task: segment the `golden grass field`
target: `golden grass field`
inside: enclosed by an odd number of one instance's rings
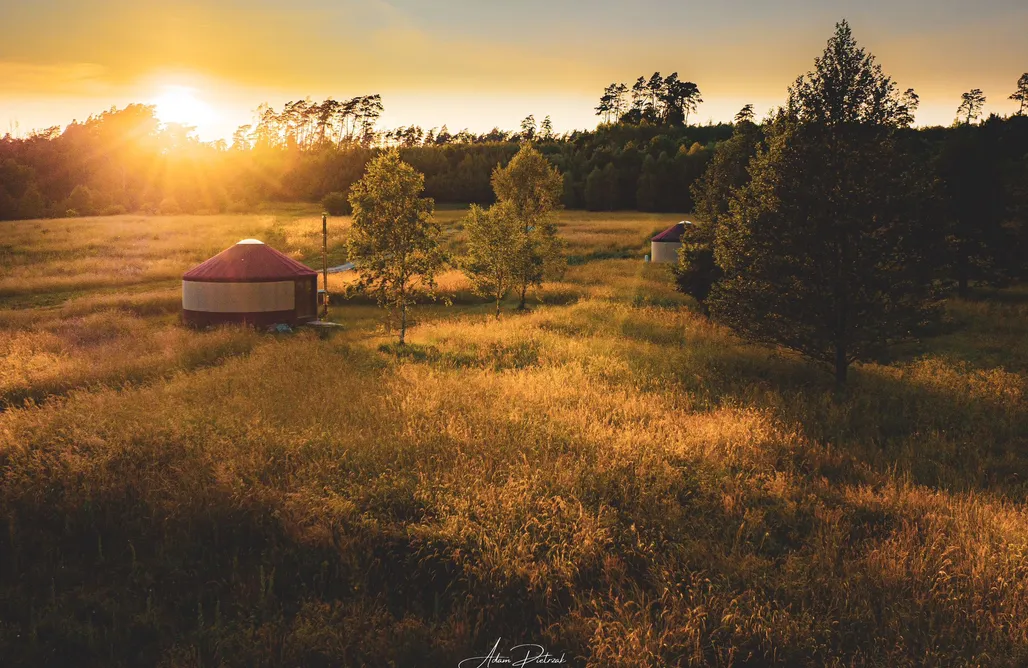
[[[442,276],[441,293],[453,302],[419,306],[409,348],[397,353],[375,307],[360,298],[332,305],[338,332],[272,335],[241,328],[189,331],[178,324],[180,274],[240,238],[254,236],[319,268],[320,218],[295,207],[253,215],[95,218],[0,223],[0,520],[0,663],[6,665],[456,666],[461,659],[484,655],[495,644],[539,643],[576,665],[601,666],[1028,666],[1028,290],[1014,289],[947,304],[944,331],[882,363],[859,365],[845,394],[836,394],[830,374],[787,353],[743,344],[693,311],[663,267],[642,264],[648,237],[682,216],[564,212],[561,226],[572,260],[563,280],[538,291],[527,314],[507,310],[498,322],[457,271]],[[448,250],[460,251],[459,210],[440,211]],[[346,220],[332,220],[331,263],[343,261]]]

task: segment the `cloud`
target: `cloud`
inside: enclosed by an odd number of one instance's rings
[[[101,94],[110,89],[107,80],[107,67],[94,63],[69,62],[52,64],[10,61],[0,61],[0,80],[4,94],[13,95],[38,92],[42,90],[55,95],[92,95]]]

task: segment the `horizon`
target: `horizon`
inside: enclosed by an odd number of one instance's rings
[[[494,127],[513,129],[530,113],[539,121],[549,114],[556,132],[594,129],[600,120],[593,111],[605,85],[658,71],[697,83],[704,99],[693,124],[728,122],[744,104],[753,104],[759,118],[784,102],[787,85],[812,67],[838,20],[849,19],[858,43],[869,51],[901,89],[913,87],[921,97],[916,126],[951,125],[963,91],[981,87],[988,98],[984,114],[1013,114],[1017,105],[1007,98],[1028,65],[1028,39],[1017,28],[1028,23],[1028,8],[1013,0],[992,0],[978,5],[931,7],[925,2],[846,1],[826,10],[810,0],[790,0],[774,9],[736,0],[715,9],[645,0],[643,12],[602,1],[589,13],[565,3],[527,2],[515,16],[496,4],[454,0],[444,9],[425,8],[411,1],[330,4],[321,0],[299,0],[287,11],[266,0],[244,5],[238,0],[226,0],[206,6],[175,2],[133,4],[123,0],[108,0],[88,6],[73,0],[51,0],[12,7],[0,35],[0,120],[6,133],[23,136],[34,130],[84,121],[91,115],[133,103],[155,104],[160,119],[194,126],[201,141],[228,140],[238,126],[250,123],[261,102],[278,109],[287,101],[381,93],[385,107],[379,129],[411,125],[486,133]]]

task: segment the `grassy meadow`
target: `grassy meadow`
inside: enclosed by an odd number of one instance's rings
[[[321,217],[300,207],[249,215],[86,218],[0,223],[0,643],[0,664],[32,666],[454,666],[493,647],[535,642],[581,666],[1024,666],[1028,656],[1028,289],[1016,288],[946,303],[946,324],[938,336],[875,364],[857,365],[846,392],[836,393],[830,373],[788,353],[746,345],[704,319],[673,286],[667,267],[643,264],[649,237],[683,216],[564,212],[561,225],[570,258],[566,275],[534,294],[529,311],[495,318],[458,271],[440,277],[441,301],[420,306],[407,350],[397,351],[376,307],[360,298],[333,303],[334,331],[269,334],[234,327],[192,332],[178,324],[181,273],[243,237],[256,237],[319,268]],[[458,210],[442,210],[446,248],[458,253],[462,242]],[[344,262],[346,219],[333,219],[330,264]],[[334,292],[348,280],[341,274],[329,277]]]

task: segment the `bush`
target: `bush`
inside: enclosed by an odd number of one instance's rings
[[[169,197],[162,200],[159,207],[159,210],[162,215],[176,215],[181,213],[182,209],[176,199],[172,197]]]
[[[77,215],[91,215],[94,211],[94,201],[95,195],[87,186],[79,185],[74,188],[65,203],[68,210],[73,210],[77,212]]]
[[[79,217],[80,215],[79,211],[78,211],[74,209],[68,209],[64,212],[65,217]]]
[[[37,188],[33,185],[28,188],[22,197],[18,205],[19,217],[23,219],[34,219],[43,217],[46,210],[45,202]]]
[[[345,215],[351,215],[352,209],[347,194],[342,192],[331,192],[323,198],[322,203],[325,210],[328,214],[336,216]]]
[[[122,215],[127,212],[126,207],[120,204],[114,204],[106,206],[101,212],[101,215],[106,216]]]

